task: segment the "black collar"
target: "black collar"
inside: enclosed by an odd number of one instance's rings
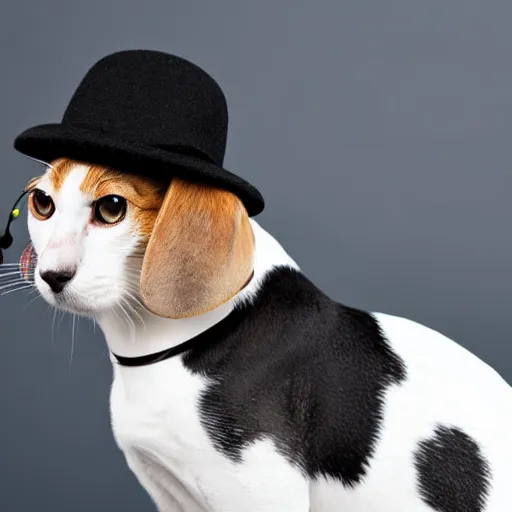
[[[237,325],[243,320],[249,308],[238,306],[224,318],[205,331],[204,331],[192,338],[177,345],[155,353],[137,357],[126,357],[111,353],[120,365],[129,367],[144,366],[160,362],[184,353],[204,343],[212,344],[234,330]]]
[[[122,356],[112,353],[115,358],[120,365],[132,367],[148,365],[162,361],[183,353],[190,349],[196,344],[197,336],[170,348],[155,353],[137,357],[130,357]]]

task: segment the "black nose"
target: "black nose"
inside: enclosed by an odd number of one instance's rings
[[[40,273],[41,278],[49,285],[51,289],[54,293],[58,293],[62,291],[67,283],[73,278],[76,272],[75,270],[68,270],[54,271],[48,270]]]

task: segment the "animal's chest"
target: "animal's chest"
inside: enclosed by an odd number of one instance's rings
[[[187,510],[207,510],[207,497],[212,472],[221,475],[229,472],[231,463],[216,450],[201,423],[198,402],[206,383],[203,379],[188,372],[177,358],[150,367],[116,369],[111,394],[111,418],[114,437],[127,458],[130,466],[151,496],[160,489],[171,490],[173,497]]]
[[[181,364],[177,364],[174,359],[154,365],[150,368],[143,367],[135,368],[117,369],[112,387],[111,400],[112,425],[117,440],[123,444],[134,445],[158,443],[159,446],[168,442],[189,448],[205,442],[203,431],[197,411],[198,400],[205,383],[201,379],[190,374]]]

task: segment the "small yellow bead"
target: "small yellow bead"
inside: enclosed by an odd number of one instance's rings
[[[16,219],[20,214],[20,210],[17,208],[13,210],[12,213],[13,218]]]

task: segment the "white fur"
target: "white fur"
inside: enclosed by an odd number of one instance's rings
[[[430,432],[436,422],[456,423],[477,439],[493,468],[493,487],[485,512],[510,512],[512,499],[512,391],[499,375],[464,349],[440,334],[411,321],[382,314],[375,315],[392,347],[407,364],[408,380],[401,386],[392,388],[386,395],[384,428],[366,480],[354,490],[346,490],[338,483],[326,480],[310,481],[280,455],[270,439],[263,439],[244,450],[242,464],[234,464],[214,448],[199,420],[198,398],[208,381],[189,372],[177,357],[144,367],[122,367],[113,361],[114,377],[111,393],[111,419],[114,436],[129,465],[160,511],[211,512],[413,512],[432,511],[418,498],[412,454],[415,443]],[[95,317],[101,326],[110,349],[119,355],[132,356],[148,354],[180,343],[209,328],[227,315],[237,301],[250,301],[257,294],[261,280],[269,270],[277,265],[297,266],[275,239],[252,220],[256,240],[255,275],[251,282],[236,298],[211,312],[196,318],[173,320],[158,318],[139,306],[133,296],[138,269],[126,259],[138,242],[130,214],[121,224],[108,229],[89,226],[90,200],[78,190],[87,170],[77,167],[69,176],[59,194],[52,190],[50,181],[46,177],[40,185],[55,199],[57,210],[53,218],[44,222],[29,218],[30,235],[39,258],[35,282],[46,300],[55,306]],[[77,276],[57,299],[38,275],[39,268],[57,270],[60,265],[76,265]],[[487,430],[490,417],[494,426],[493,435]],[[456,381],[452,376],[454,366],[458,368]]]
[[[42,221],[29,215],[28,224],[31,240],[38,256],[38,270],[35,274],[36,284],[44,298],[52,305],[77,313],[92,316],[108,313],[124,316],[123,310],[128,308],[134,292],[133,286],[134,276],[140,269],[127,263],[127,258],[138,244],[140,238],[136,233],[130,207],[125,221],[110,227],[95,226],[90,223],[92,197],[88,197],[80,191],[80,186],[87,173],[87,167],[77,165],[68,175],[59,191],[54,190],[48,172],[37,187],[51,195],[57,209],[50,219]],[[63,269],[71,265],[77,268],[77,273],[61,294],[55,295],[41,278],[39,271]]]
[[[391,347],[407,364],[408,379],[401,387],[391,387],[386,396],[385,426],[364,485],[348,491],[331,482],[321,482],[313,493],[313,499],[326,500],[327,504],[314,511],[333,512],[333,503],[342,503],[348,512],[370,511],[419,512],[433,511],[418,499],[412,455],[418,441],[429,436],[437,423],[462,427],[467,434],[476,439],[486,459],[491,462],[493,474],[492,491],[485,510],[489,512],[504,512],[512,508],[512,491],[510,487],[512,480],[512,390],[494,370],[459,345],[437,332],[410,320],[380,313],[374,314],[390,343]]]

